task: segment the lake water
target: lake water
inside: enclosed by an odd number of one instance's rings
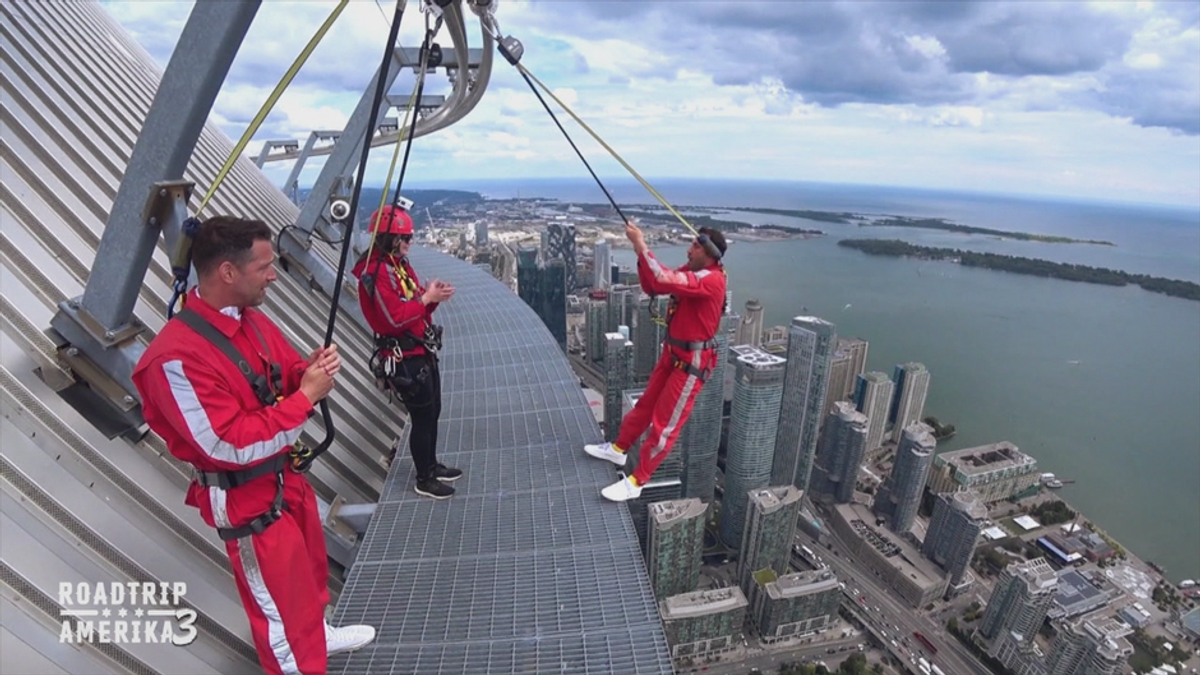
[[[839,334],[870,341],[868,368],[890,374],[895,363],[918,360],[933,374],[925,411],[957,426],[959,435],[939,446],[943,452],[1007,439],[1038,460],[1040,469],[1078,482],[1061,489],[1062,496],[1140,556],[1165,566],[1173,580],[1200,577],[1200,303],[1146,292],[1135,286],[1118,288],[1017,275],[944,263],[871,256],[835,245],[845,237],[897,238],[914,243],[1051,259],[1200,282],[1200,212],[1182,208],[1022,199],[1002,196],[840,185],[697,181],[653,181],[656,188],[674,204],[776,208],[937,217],[972,226],[1112,241],[1116,246],[1022,242],[936,231],[831,224],[762,214],[730,213],[730,218],[824,230],[829,236],[806,240],[734,244],[727,255],[730,286],[738,311],[750,297],[764,303],[766,325],[787,324],[793,315],[811,312],[837,324]],[[582,179],[437,185],[479,191],[490,197],[537,196],[597,203],[605,199],[596,186]],[[605,181],[621,205],[654,203],[636,182]],[[682,247],[655,249],[663,261],[674,265],[685,259]],[[631,251],[614,250],[616,262],[631,264]]]

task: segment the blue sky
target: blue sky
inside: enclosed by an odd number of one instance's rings
[[[554,90],[639,172],[648,177],[736,178],[875,184],[1200,206],[1200,2],[1032,2],[697,2],[600,0],[498,0],[496,15],[502,29],[525,44],[524,65]],[[406,183],[490,178],[588,176],[514,68],[500,60],[482,101],[462,122],[415,140]],[[306,138],[311,129],[341,129],[378,65],[393,6],[384,1],[353,0],[249,146],[253,155],[265,139]],[[336,3],[332,0],[293,2],[264,1],[210,117],[230,138],[238,138],[283,73]],[[163,68],[187,19],[191,2],[137,1],[103,3]],[[563,122],[602,176],[626,175],[623,169],[566,117]],[[402,45],[417,46],[424,24],[412,0],[401,30]],[[367,183],[382,183],[392,149],[373,151]],[[427,80],[427,95],[450,90],[444,69]],[[412,91],[412,74],[404,73],[389,93],[405,97]],[[291,166],[272,162],[266,172],[281,184]],[[321,163],[307,167],[300,183],[312,182]],[[473,21],[472,45],[482,42]]]

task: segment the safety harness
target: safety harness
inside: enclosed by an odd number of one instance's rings
[[[195,471],[195,478],[198,484],[204,487],[216,487],[227,490],[242,486],[257,478],[275,473],[277,485],[276,493],[269,510],[242,526],[229,528],[217,527],[218,534],[222,540],[228,541],[260,533],[279,519],[287,508],[283,498],[284,472],[290,460],[289,453],[282,453],[249,468],[232,471]],[[265,406],[272,406],[278,403],[282,389],[282,366],[273,362],[268,362],[269,377],[255,372],[242,354],[227,337],[208,321],[186,305],[175,316],[194,331],[218,348],[237,368],[246,378],[258,401]],[[261,333],[253,323],[247,322],[264,343]],[[298,441],[292,452],[296,452],[300,445]]]

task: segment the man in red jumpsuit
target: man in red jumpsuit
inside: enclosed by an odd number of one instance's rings
[[[330,627],[323,618],[329,600],[327,556],[323,530],[313,490],[304,476],[291,470],[288,456],[314,406],[331,392],[341,363],[336,346],[315,350],[306,361],[295,351],[281,332],[256,306],[264,302],[269,284],[276,279],[270,229],[263,222],[220,216],[205,220],[194,237],[191,255],[200,284],[188,294],[184,308],[152,341],[135,368],[132,378],[142,399],[144,417],[150,428],[164,439],[171,453],[198,470],[184,502],[198,508],[205,523],[217,529],[225,544],[262,667],[268,674],[325,674],[329,653],[360,648],[374,639],[375,629],[369,626]],[[202,332],[223,338],[229,353]],[[251,374],[244,374],[232,359],[240,357]]]
[[[355,266],[352,274],[359,279],[359,302],[364,315],[376,336],[376,353],[373,360],[378,379],[399,395],[410,415],[409,447],[416,474],[415,492],[423,496],[440,500],[450,498],[455,492],[449,484],[462,476],[462,470],[439,463],[436,454],[438,425],[441,408],[441,385],[437,354],[440,344],[440,331],[433,322],[433,313],[440,303],[450,299],[456,290],[450,284],[434,279],[424,288],[407,258],[414,232],[412,219],[403,209],[388,205],[370,216],[370,228],[374,243]]]
[[[634,473],[603,489],[600,493],[607,499],[618,502],[637,498],[655,470],[667,456],[690,413],[695,399],[717,359],[715,338],[725,306],[726,276],[720,260],[726,251],[726,240],[716,228],[702,228],[687,253],[687,263],[674,270],[664,268],[646,246],[641,229],[631,223],[626,223],[626,233],[637,255],[639,280],[643,291],[652,295],[671,295],[667,334],[661,354],[639,401],[623,420],[616,443],[588,444],[583,447],[587,454],[624,467],[626,460],[626,451],[646,432]]]

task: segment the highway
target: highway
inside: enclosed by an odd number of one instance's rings
[[[702,672],[706,675],[745,675],[757,667],[764,675],[774,675],[782,664],[799,662],[806,659],[811,662],[822,660],[834,671],[842,661],[857,652],[857,646],[865,640],[862,635],[856,635],[847,638],[816,643],[811,646],[795,647],[774,652],[768,651],[759,655],[750,656],[735,662],[707,664],[700,663],[690,668],[676,668],[678,673]],[[828,649],[834,649],[835,653],[829,654]],[[846,647],[846,651],[836,651]]]
[[[796,541],[817,552],[825,563],[833,569],[839,580],[846,584],[846,594],[853,596],[853,589],[859,589],[859,596],[865,596],[865,606],[856,596],[852,598],[858,614],[883,642],[887,648],[913,673],[919,672],[908,658],[916,659],[923,656],[932,664],[938,665],[947,673],[985,675],[991,675],[990,671],[975,659],[957,639],[947,633],[943,626],[928,618],[888,591],[870,571],[857,569],[836,537],[830,534],[833,552],[819,545],[803,532],[797,532]],[[919,631],[939,649],[936,657],[931,657],[913,636],[913,631]],[[897,646],[892,646],[891,641],[896,640]]]

